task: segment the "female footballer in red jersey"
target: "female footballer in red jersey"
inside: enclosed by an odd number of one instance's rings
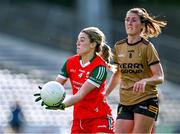
[[[114,133],[114,121],[112,117],[111,110],[110,106],[108,104],[105,99],[105,88],[107,73],[107,67],[110,67],[107,64],[109,61],[111,54],[110,48],[107,45],[105,41],[105,37],[102,31],[95,27],[89,27],[82,30],[79,34],[76,45],[77,47],[77,54],[67,59],[59,74],[55,80],[63,85],[67,80],[69,78],[72,86],[72,90],[73,94],[70,98],[65,99],[63,103],[56,107],[46,107],[49,109],[64,109],[71,106],[74,106],[73,115],[73,124],[71,129],[71,133]]]
[[[113,75],[107,88],[107,96],[114,89],[117,84],[120,84],[120,103],[118,107],[118,111],[115,126],[115,132],[120,133],[151,133],[154,125],[157,118],[159,109],[158,102],[158,93],[155,85],[162,83],[164,79],[164,75],[162,67],[159,59],[158,54],[152,43],[147,40],[148,37],[154,37],[158,36],[161,32],[161,27],[165,27],[166,22],[157,20],[149,15],[145,9],[141,8],[133,8],[128,11],[125,18],[125,27],[127,35],[127,39],[119,41],[115,44],[115,52],[114,59],[118,66],[118,70]]]

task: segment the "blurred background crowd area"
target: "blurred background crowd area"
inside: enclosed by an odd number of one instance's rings
[[[161,96],[160,113],[156,131],[158,133],[171,133],[180,132],[180,103],[180,90],[179,86],[180,82],[180,44],[180,30],[177,28],[180,23],[180,1],[176,0],[27,0],[0,0],[0,133],[10,133],[14,132],[33,133],[69,133],[72,119],[72,108],[69,108],[64,111],[48,111],[41,107],[40,103],[35,104],[33,94],[38,92],[38,86],[43,84],[48,81],[54,80],[60,69],[67,57],[76,53],[76,46],[75,44],[77,36],[81,29],[90,26],[98,26],[106,35],[108,44],[113,48],[115,42],[126,37],[124,26],[124,18],[128,9],[135,7],[142,7],[146,9],[153,15],[161,20],[167,20],[168,26],[162,30],[162,34],[157,38],[151,39],[159,53],[164,70],[166,80],[164,84],[158,87]],[[115,90],[108,98],[110,104],[113,109],[113,114],[115,118],[118,101],[118,90]],[[16,114],[21,112],[22,111],[21,117],[19,120],[19,127],[17,121],[13,126],[12,121],[16,119]],[[68,82],[65,86],[67,90],[67,98],[71,93],[70,86]],[[108,78],[112,74],[109,72]]]

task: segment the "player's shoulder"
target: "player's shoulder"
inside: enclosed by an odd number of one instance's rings
[[[97,54],[95,58],[95,62],[100,65],[106,65],[106,61],[99,55]]]
[[[115,46],[123,44],[127,42],[127,41],[126,37],[125,39],[122,39],[120,40],[115,43]]]
[[[76,55],[71,56],[66,59],[66,64],[70,65],[79,61],[80,60],[80,56],[76,54]]]
[[[101,56],[97,54],[96,57],[97,61],[101,62],[105,62],[105,61]]]
[[[70,56],[68,59],[68,61],[75,60],[79,60],[80,58],[80,57],[77,53],[76,55]]]
[[[143,37],[141,42],[145,45],[148,45],[152,43],[148,40],[144,38]]]

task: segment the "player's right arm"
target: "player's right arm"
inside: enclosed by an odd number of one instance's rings
[[[116,72],[112,74],[111,78],[106,88],[106,96],[108,96],[115,88],[118,84],[120,84],[121,79],[120,78],[121,73],[119,69],[118,68]]]
[[[119,68],[118,58],[118,54],[116,50],[117,49],[113,49],[116,51],[114,51],[114,55],[113,59],[114,57],[114,62],[116,67],[116,71],[112,74],[111,78],[106,88],[106,96],[107,96],[115,89],[118,84],[120,84],[121,78],[120,79],[121,73],[121,72]]]
[[[63,85],[64,85],[68,78],[68,74],[66,70],[67,64],[67,60],[61,69],[60,72],[56,78],[56,81]]]
[[[64,85],[67,80],[68,79],[61,79],[63,78],[59,77],[59,74],[56,78],[56,81],[63,85]]]

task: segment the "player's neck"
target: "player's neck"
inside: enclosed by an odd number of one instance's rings
[[[94,53],[86,53],[88,54],[81,55],[81,59],[83,64],[85,64],[91,60],[94,56]]]
[[[133,44],[141,40],[141,37],[139,36],[128,36],[128,40],[126,41],[130,44]]]

